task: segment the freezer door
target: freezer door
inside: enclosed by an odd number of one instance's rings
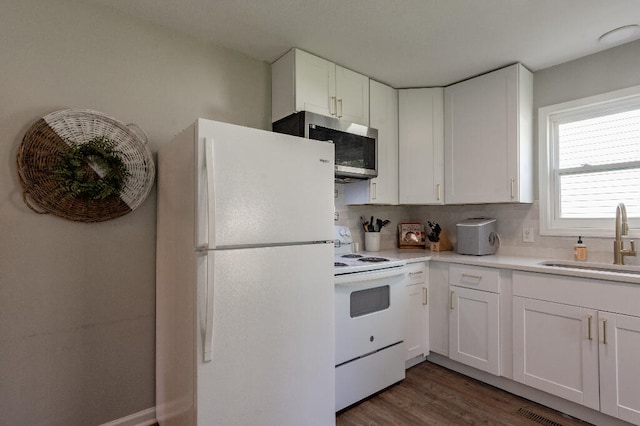
[[[198,193],[197,220],[197,245],[210,248],[267,245],[285,243],[330,240],[333,234],[334,157],[333,144],[207,120],[199,119],[197,126],[196,138],[197,150],[197,189]]]
[[[331,244],[310,245],[210,251],[206,256],[207,284],[199,282],[198,299],[198,347],[197,406],[198,425],[334,425],[335,382],[334,375],[334,323],[333,248]],[[204,362],[204,336],[212,329],[210,361]],[[212,322],[207,324],[207,293],[212,295]]]

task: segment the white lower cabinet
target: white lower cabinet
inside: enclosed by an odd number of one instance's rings
[[[429,346],[430,352],[434,352],[444,356],[449,356],[449,264],[438,262],[430,262],[429,267]]]
[[[491,268],[451,264],[449,270],[449,358],[453,360],[496,375],[501,375],[500,362],[500,285],[499,270]]]
[[[635,424],[640,424],[640,317],[623,315],[606,312],[598,312],[599,328],[604,333],[600,337],[599,352],[601,407],[601,411],[607,414]]]
[[[513,370],[514,380],[634,424],[640,424],[640,316],[635,316],[640,308],[632,298],[640,296],[640,287],[583,279],[562,277],[544,274],[514,273],[513,324]],[[628,314],[615,313],[611,310],[620,310]]]
[[[598,343],[596,337],[596,312],[579,307],[519,297],[513,298],[514,380],[574,402],[599,410],[598,374]]]
[[[408,273],[407,288],[408,301],[406,329],[405,336],[406,360],[414,358],[418,356],[429,354],[429,269],[428,263],[422,262],[407,264]]]
[[[499,336],[500,324],[499,310],[500,306],[499,294],[450,285],[449,357],[453,360],[496,375],[500,375],[500,340]]]

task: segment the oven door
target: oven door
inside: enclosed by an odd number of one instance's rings
[[[336,366],[403,341],[405,328],[406,294],[405,287],[406,267],[394,268],[335,276],[336,356]]]

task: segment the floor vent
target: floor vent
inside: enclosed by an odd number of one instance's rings
[[[543,425],[548,426],[562,426],[562,424],[547,418],[524,408],[519,408],[517,414],[523,417]]]

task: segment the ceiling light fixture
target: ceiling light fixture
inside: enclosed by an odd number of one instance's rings
[[[635,24],[631,25],[628,25],[613,29],[605,33],[599,37],[599,42],[612,45],[615,44],[620,44],[624,42],[630,41],[640,36],[640,26]]]

